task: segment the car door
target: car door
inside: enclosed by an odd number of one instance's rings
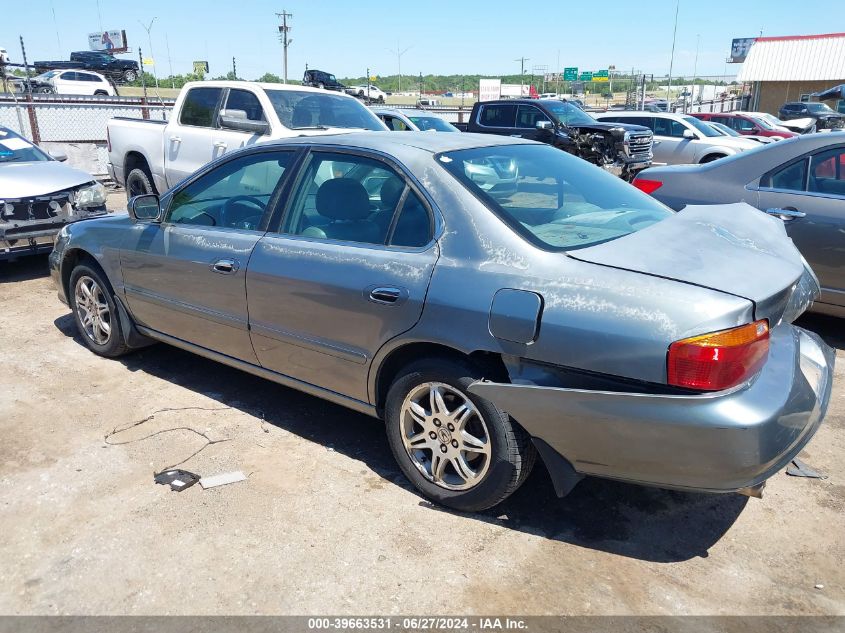
[[[213,129],[216,123],[219,103],[223,95],[223,87],[194,87],[189,90],[185,97],[177,120],[170,123],[165,130],[164,146],[165,150],[165,175],[168,186],[172,187],[212,160],[214,156],[213,145]]]
[[[221,110],[240,110],[245,112],[247,120],[258,122],[268,122],[267,118],[263,108],[256,94],[251,91],[243,89],[228,89],[224,95]],[[217,158],[225,153],[253,144],[261,140],[263,135],[244,131],[224,128],[218,125],[214,130],[212,137],[212,159]],[[265,136],[269,136],[269,131]]]
[[[77,72],[73,71],[63,71],[55,81],[58,93],[63,94],[84,94],[80,89],[81,83],[78,79]]]
[[[516,122],[517,104],[492,104],[486,105],[482,104],[477,115],[477,131],[484,133],[489,133],[503,135],[519,135],[520,131],[516,129]]]
[[[696,157],[697,145],[694,139],[683,138],[684,131],[688,129],[683,123],[671,118],[658,117],[654,117],[654,125],[653,130],[655,138],[659,143],[653,151],[656,162],[668,164],[688,164],[697,162]]]
[[[253,248],[263,234],[274,198],[296,156],[296,148],[247,153],[220,164],[185,183],[163,201],[164,217],[161,223],[136,223],[121,250],[121,263],[127,304],[138,324],[174,337],[249,362],[256,362],[248,330],[246,294],[246,270]]]
[[[552,123],[551,119],[538,107],[531,105],[520,104],[517,108],[516,123],[517,130],[515,135],[517,135],[527,139],[544,142],[548,142],[551,134],[550,130],[538,130],[536,127],[537,123],[543,121]]]
[[[845,306],[845,143],[801,158],[779,167],[762,178],[759,193],[759,209],[775,214],[777,210],[785,210],[782,216],[787,232],[811,266],[818,277],[822,290],[821,302]]]
[[[368,401],[367,376],[374,355],[389,340],[413,327],[420,317],[430,279],[439,251],[434,236],[434,217],[431,206],[420,189],[402,171],[382,157],[358,151],[311,151],[293,192],[283,221],[259,241],[248,266],[247,285],[252,343],[262,367],[364,402]]]

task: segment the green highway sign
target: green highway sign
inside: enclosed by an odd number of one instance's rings
[[[564,81],[576,81],[578,76],[578,67],[566,67],[564,70],[563,77]]]
[[[593,73],[588,71],[585,71],[580,73],[579,80],[582,81],[592,81],[593,77]]]
[[[596,71],[593,75],[593,81],[608,81],[609,75],[608,70],[607,69],[603,70]]]

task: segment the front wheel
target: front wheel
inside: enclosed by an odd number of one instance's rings
[[[136,71],[132,70],[128,70],[123,73],[123,78],[125,82],[132,82],[136,80],[137,79],[137,75]]]
[[[96,354],[107,357],[117,357],[127,353],[130,349],[125,342],[111,289],[101,272],[88,264],[80,264],[73,269],[69,283],[71,305],[78,331],[87,347]]]
[[[535,460],[535,451],[527,433],[492,403],[469,393],[468,386],[482,376],[471,364],[444,359],[430,359],[413,364],[397,377],[390,388],[386,403],[386,420],[389,445],[402,471],[419,491],[433,501],[463,511],[479,511],[495,506],[515,491],[529,474]]]

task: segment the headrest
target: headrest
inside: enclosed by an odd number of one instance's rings
[[[387,209],[395,209],[401,195],[404,190],[405,184],[401,179],[393,177],[384,182],[380,191],[380,199],[383,205]]]
[[[358,220],[368,218],[371,212],[368,194],[362,184],[356,180],[349,178],[335,178],[321,183],[316,196],[316,210],[320,215],[337,220]]]

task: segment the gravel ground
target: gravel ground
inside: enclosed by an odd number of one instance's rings
[[[67,308],[58,302],[46,271],[46,257],[0,264],[0,345],[5,351],[0,410],[0,614],[459,614],[845,614],[845,459],[845,400],[842,350],[828,419],[801,457],[829,477],[823,481],[774,475],[762,500],[670,492],[599,480],[585,479],[567,499],[557,500],[545,471],[538,467],[519,492],[493,512],[462,514],[431,506],[410,488],[394,464],[380,422],[167,346],[155,345],[117,361],[98,358],[81,345]],[[179,494],[153,483],[152,472],[191,456],[208,442],[197,432],[217,441],[188,460],[184,467],[206,475],[242,469],[248,480],[208,491],[195,486]],[[842,321],[811,316],[802,322],[843,350]],[[104,439],[114,428],[126,430]]]

